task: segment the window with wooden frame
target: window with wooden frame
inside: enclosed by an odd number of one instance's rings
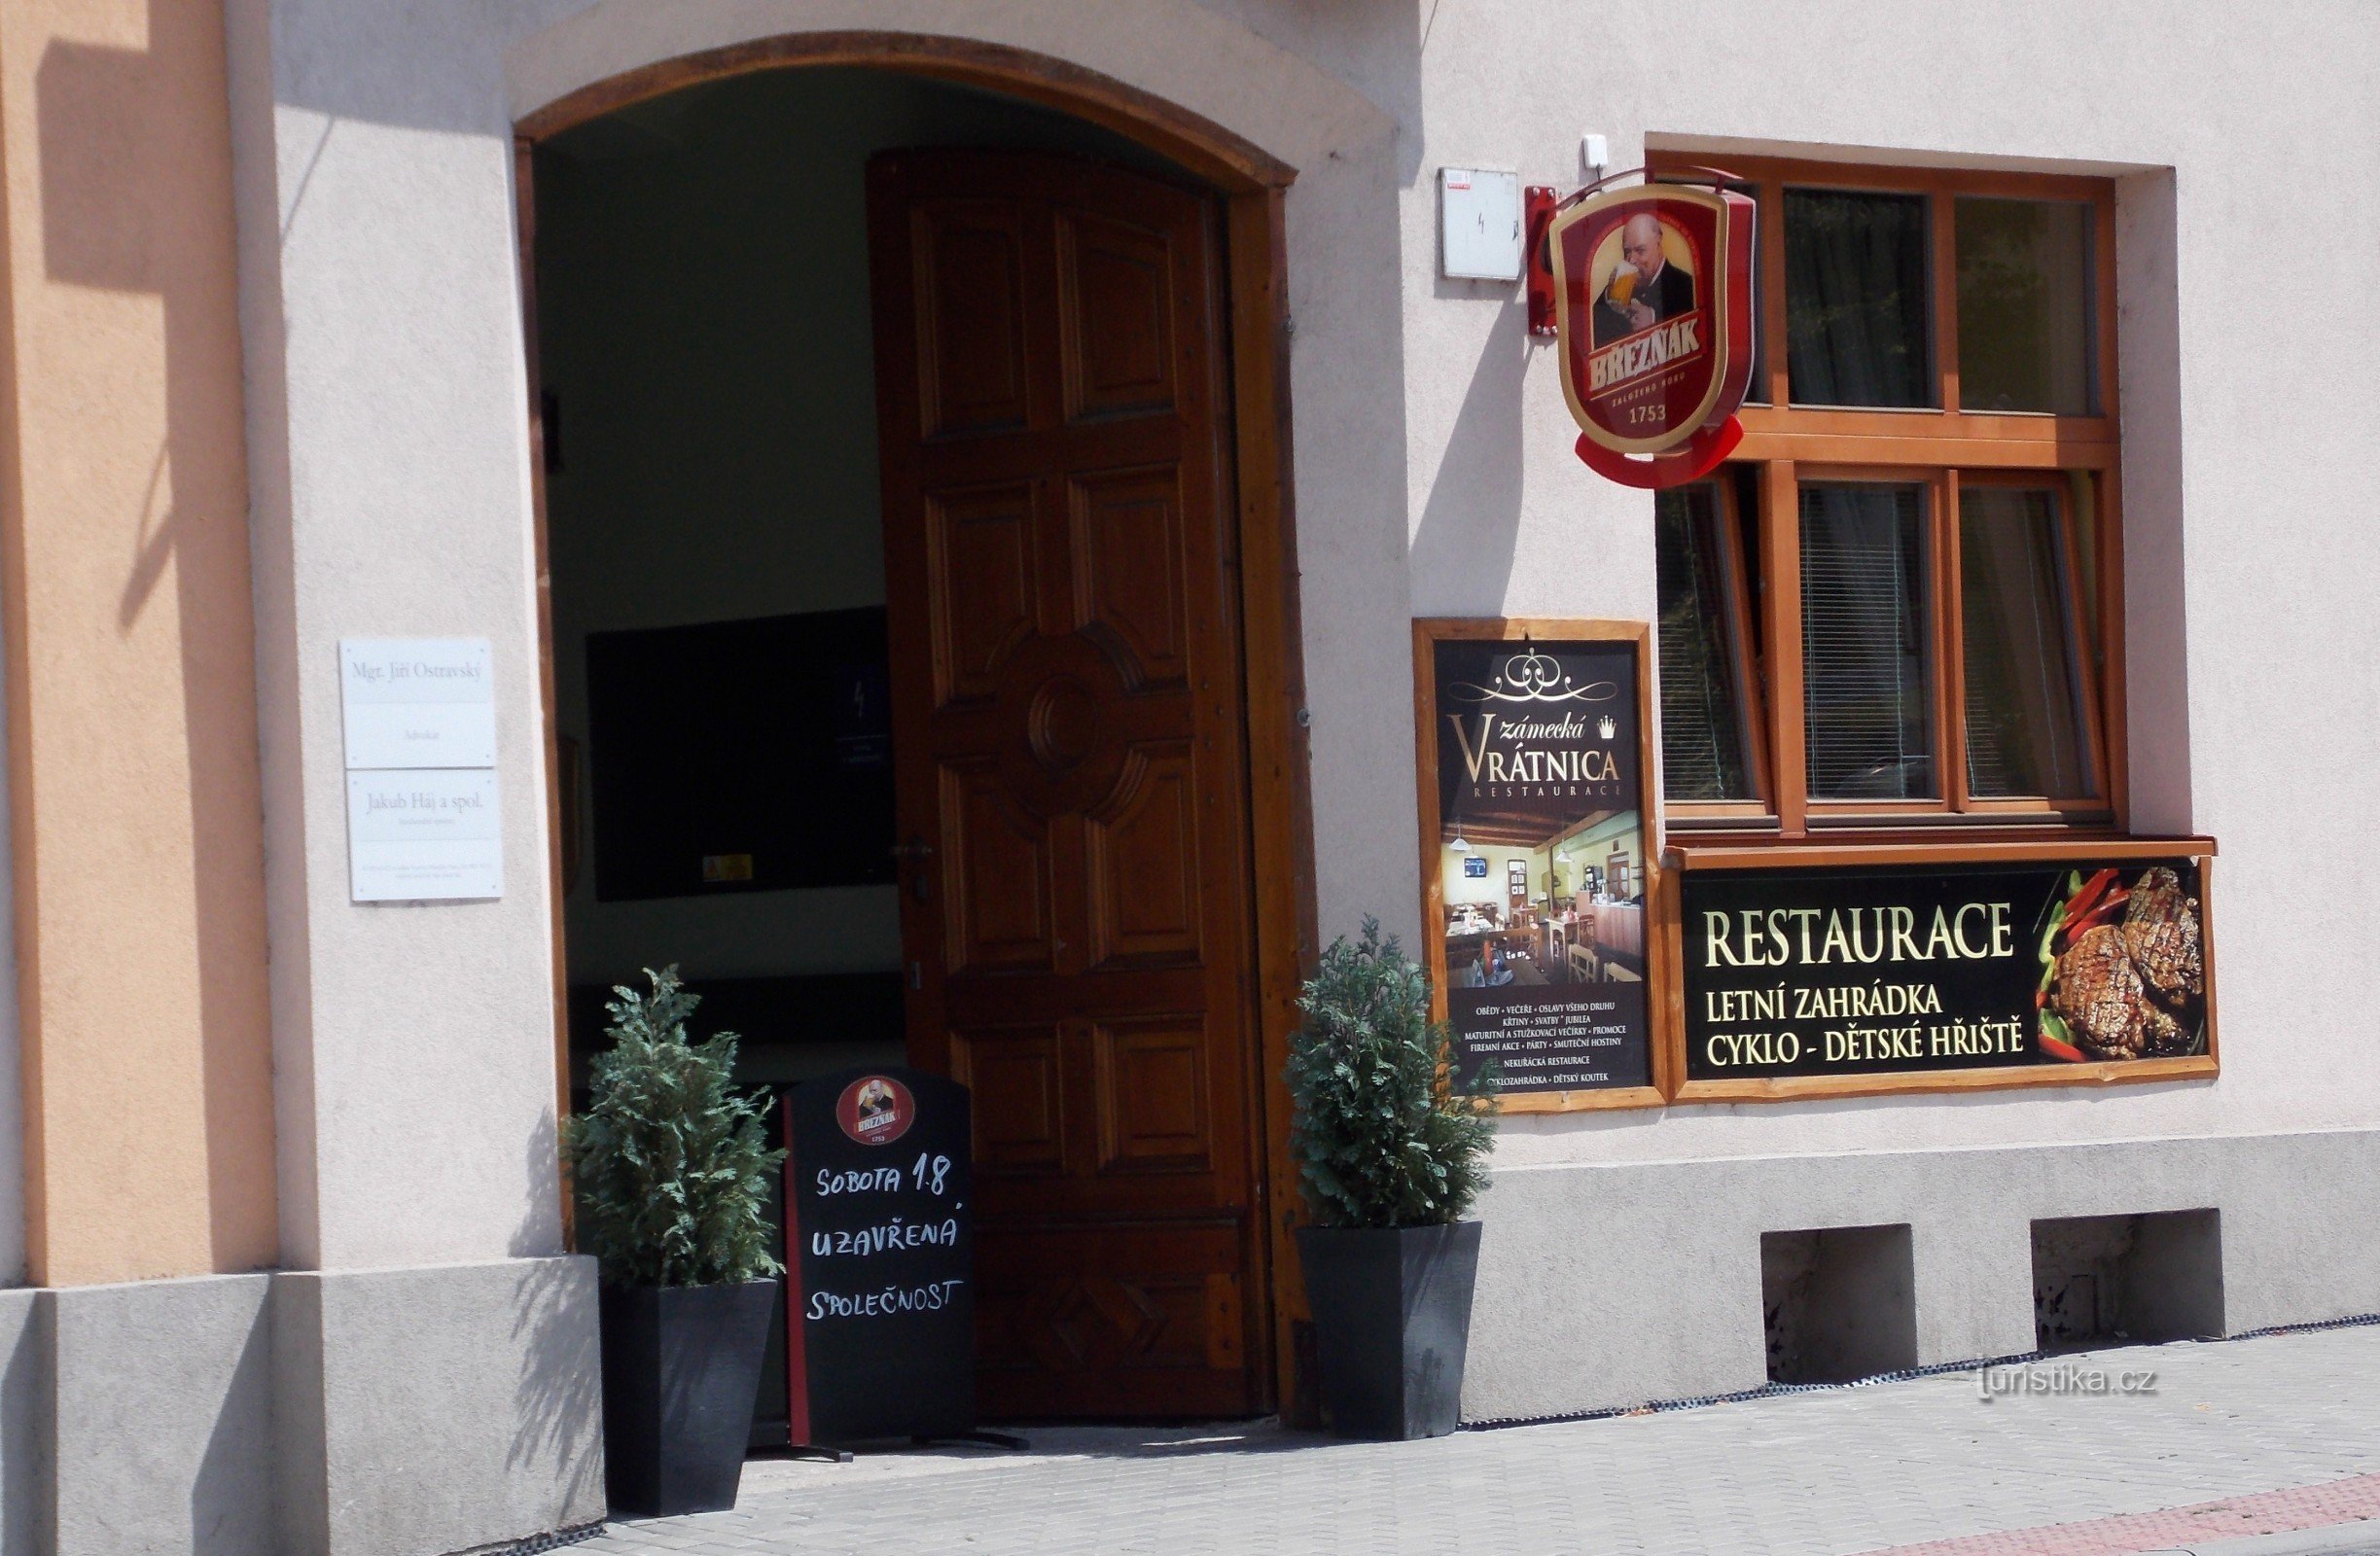
[[[2125,823],[2113,185],[2107,180],[1723,158],[1759,203],[1758,355],[1736,457],[1714,477],[1656,497],[1657,624],[1665,796],[1671,830],[1797,839],[1823,832],[1988,827],[2117,831]]]

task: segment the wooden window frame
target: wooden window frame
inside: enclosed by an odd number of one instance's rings
[[[1753,786],[1758,801],[1665,801],[1666,826],[1681,841],[1746,846],[1890,835],[1973,842],[1996,831],[2114,837],[2129,833],[2124,708],[2120,456],[2113,180],[2084,177],[1731,157],[1718,159],[1755,193],[1761,209],[1758,307],[1766,402],[1738,411],[1745,435],[1730,464],[1755,468],[1760,504],[1758,584],[1728,587],[1739,671],[1748,721],[1755,725]],[[1823,800],[1808,796],[1803,715],[1799,493],[1803,483],[1872,480],[1925,485],[1936,797],[1920,800]],[[1958,498],[1963,485],[2045,485],[2057,492],[2083,720],[2095,795],[1976,798],[1968,792]],[[1794,406],[1791,395],[1783,207],[1787,188],[1924,195],[1928,202],[1929,340],[1936,404],[1916,408]],[[1965,411],[1960,403],[1955,209],[1961,195],[2086,203],[2092,210],[2093,285],[2092,414]],[[1723,536],[1733,545],[1744,525],[1730,470],[1717,479]],[[1652,154],[1650,177],[1709,163],[1705,154]],[[2090,524],[2077,510],[2077,472],[2089,474]],[[2078,547],[2086,530],[2093,548],[2087,566]]]

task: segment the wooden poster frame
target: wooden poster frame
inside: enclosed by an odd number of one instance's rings
[[[2071,1087],[2211,1079],[2220,1074],[2213,866],[2218,847],[2212,837],[2055,838],[1957,842],[1925,838],[1828,846],[1700,846],[1672,839],[1663,859],[1673,887],[1661,925],[1668,965],[1680,972],[1661,991],[1674,1040],[1672,1099],[1679,1104],[1760,1102],[1921,1093],[1945,1093],[2054,1086]],[[1768,1077],[1727,1080],[1690,1080],[1687,1077],[1682,902],[1684,878],[1694,871],[1867,866],[2144,862],[2187,858],[2198,866],[2207,1053],[2183,1057],[1837,1076]]]
[[[1640,813],[1645,873],[1647,1021],[1651,1085],[1600,1089],[1510,1093],[1497,1097],[1498,1111],[1510,1114],[1558,1113],[1662,1107],[1681,1076],[1682,1039],[1671,1023],[1676,1002],[1665,993],[1675,982],[1673,937],[1665,932],[1668,872],[1663,866],[1655,751],[1657,717],[1653,680],[1652,630],[1650,622],[1597,619],[1506,618],[1422,618],[1412,621],[1417,799],[1423,912],[1423,959],[1430,976],[1433,1019],[1447,1019],[1444,937],[1439,931],[1444,912],[1439,839],[1440,808],[1435,649],[1439,642],[1518,641],[1626,643],[1635,646],[1638,709]]]

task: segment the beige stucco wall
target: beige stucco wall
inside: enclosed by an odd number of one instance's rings
[[[361,0],[237,0],[259,56],[243,108],[252,347],[279,358],[254,390],[259,509],[286,538],[271,540],[266,727],[275,809],[276,970],[293,1061],[315,1066],[311,1114],[351,1120],[322,1137],[321,1218],[353,1220],[356,1255],[470,1256],[500,1231],[492,1202],[536,1197],[544,1168],[518,1168],[539,1122],[544,945],[531,594],[521,571],[529,521],[509,188],[509,123],[579,88],[669,56],[782,33],[873,27],[980,38],[1071,60],[1208,116],[1298,168],[1287,204],[1297,536],[1311,727],[1317,894],[1326,935],[1374,912],[1408,934],[1417,926],[1408,616],[1648,616],[1653,601],[1649,498],[1595,479],[1577,462],[1549,354],[1525,337],[1519,290],[1437,275],[1437,165],[1511,166],[1532,182],[1576,183],[1581,131],[1602,131],[1625,166],[1650,143],[2090,171],[2118,177],[2133,779],[2144,827],[2210,829],[2222,840],[2223,1079],[2093,1096],[2043,1092],[1515,1118],[1505,1125],[1504,1167],[2369,1125],[2380,1063],[2351,1038],[2360,1006],[2349,962],[2312,963],[2299,948],[2369,915],[2353,884],[2371,760],[2367,541],[2354,462],[2276,460],[2267,423],[2233,412],[2248,382],[2294,423],[2354,425],[2372,393],[2352,353],[2369,340],[2367,197],[2315,202],[2298,218],[2310,241],[2348,260],[2298,278],[2320,305],[2268,325],[2233,303],[2221,281],[2275,167],[2370,112],[2369,85],[2336,60],[2372,36],[2361,7],[2310,5],[2217,65],[2156,6],[2125,5],[2079,36],[2049,0],[2013,0],[1914,22],[1890,4],[1788,7],[1710,0],[1573,50],[1556,4],[1296,6],[1275,0],[965,4],[950,0],[551,0],[411,15]],[[501,906],[394,915],[343,902],[331,645],[340,632],[442,629],[495,636],[512,893]],[[365,1140],[399,1099],[442,1109],[436,1125]],[[424,994],[423,967],[450,967],[460,1000]],[[2351,187],[2369,189],[2369,149],[2347,150]],[[436,1090],[442,1066],[475,1080],[467,1098]]]
[[[2371,295],[2380,160],[2368,136],[2338,143],[2337,125],[2373,123],[2380,13],[2350,3],[2292,6],[2220,58],[2200,44],[2220,22],[2213,7],[2108,4],[2082,31],[2055,0],[2007,0],[1935,12],[1877,0],[1794,6],[1710,0],[1522,62],[1535,41],[1559,35],[1551,3],[1441,9],[1423,53],[1412,176],[1401,192],[1409,572],[1415,614],[1649,617],[1655,601],[1650,496],[1602,481],[1578,462],[1553,353],[1526,337],[1518,288],[1439,276],[1437,167],[1511,167],[1528,183],[1579,184],[1581,132],[1608,134],[1614,170],[1639,165],[1646,147],[2074,172],[2113,177],[2116,190],[2130,758],[2137,829],[2212,833],[2222,1076],[2212,1082],[1724,1106],[1512,1118],[1504,1123],[1499,1168],[2368,1127],[2380,1118],[2380,1066],[2356,963],[2311,950],[2363,939],[2374,911],[2360,884],[2371,846],[2380,694],[2369,590],[2376,560],[2358,462],[2301,457],[2277,427],[2363,425],[2380,406],[2364,358],[2380,339]],[[2255,213],[2270,206],[2275,173],[2322,146],[2325,195],[2291,211],[2291,245],[2338,263],[2304,265],[2289,307],[2241,306],[2230,289]],[[1384,733],[1407,688],[1394,676],[1348,691],[1380,714],[1377,760],[1409,760],[1410,741]]]
[[[2224,1076],[2212,1083],[1508,1118],[1500,1147],[1478,1331],[1507,1359],[1488,1409],[1561,1409],[1724,1382],[1634,1370],[1587,1384],[1544,1358],[1731,1354],[1757,1375],[1757,1233],[1769,1228],[1909,1220],[1929,1295],[1990,1280],[1992,1324],[1926,1320],[1939,1355],[2025,1332],[2025,1219],[2220,1204],[2236,1312],[2261,1324],[2368,1306],[2369,1267],[2337,1272],[2318,1251],[2369,1217],[2361,1197],[2380,1078],[2353,955],[2378,910],[2359,886],[2380,731],[2365,477],[2354,458],[2306,458],[2274,428],[2356,426],[2372,419],[2374,150],[2337,127],[2372,123],[2370,7],[2324,0],[2275,13],[2218,52],[2219,7],[2109,0],[2081,25],[2054,0],[1910,9],[1882,0],[1698,0],[1603,29],[1553,0],[1464,5],[1425,0],[540,0],[405,8],[377,0],[231,0],[241,243],[286,1254],[329,1268],[534,1255],[558,1244],[531,487],[513,183],[512,122],[583,86],[675,55],[785,33],[873,28],[979,39],[1069,60],[1208,117],[1298,169],[1286,202],[1303,660],[1312,723],[1316,893],[1326,935],[1376,912],[1407,934],[1418,927],[1409,616],[1649,616],[1655,592],[1649,498],[1591,478],[1577,462],[1549,354],[1525,338],[1518,291],[1437,275],[1437,165],[1510,166],[1530,182],[1576,183],[1580,132],[1604,132],[1620,166],[1650,145],[2053,168],[2117,176],[2133,781],[2141,825],[2220,835]],[[501,902],[377,909],[346,901],[335,642],[371,633],[487,635],[494,644],[508,895]],[[2292,270],[2293,307],[2243,306],[2235,276],[2274,180],[2322,148],[2321,194],[2291,207],[2297,241],[2337,263]],[[1588,1277],[1622,1284],[1624,1328]],[[1674,1282],[1632,1249],[1672,1255]]]
[[[5,336],[0,337],[0,546],[4,550],[9,750],[23,1048],[26,1245],[31,1281],[59,1285],[257,1268],[277,1255],[246,502],[222,9],[214,0],[10,0],[0,6],[0,154],[5,165]]]

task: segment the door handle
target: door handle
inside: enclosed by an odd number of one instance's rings
[[[894,845],[890,852],[896,860],[917,862],[920,866],[934,857],[935,848],[920,836],[912,836],[908,841]],[[911,872],[911,888],[916,899],[922,902],[929,900],[929,884],[930,870],[921,867]]]

